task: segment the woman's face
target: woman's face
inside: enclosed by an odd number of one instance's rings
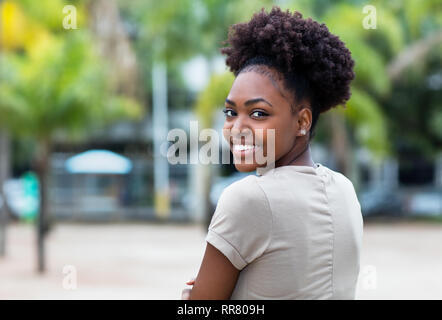
[[[293,150],[299,133],[298,113],[293,113],[290,104],[293,98],[283,89],[282,81],[272,79],[268,76],[252,71],[238,74],[226,99],[224,112],[226,116],[223,131],[224,137],[229,144],[234,157],[235,166],[238,171],[245,172],[255,171],[257,167],[267,166],[257,155],[258,151],[268,159],[273,156],[276,161]],[[270,128],[274,130],[274,142],[271,132]],[[274,151],[274,155],[268,154]]]

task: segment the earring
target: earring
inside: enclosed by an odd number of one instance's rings
[[[300,133],[302,134],[300,135],[305,135],[306,133],[305,129],[301,129]]]

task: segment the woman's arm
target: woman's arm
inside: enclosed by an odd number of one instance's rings
[[[236,269],[226,256],[208,242],[207,245],[201,266],[198,275],[190,292],[189,300],[225,300],[230,299],[238,278],[240,270]]]

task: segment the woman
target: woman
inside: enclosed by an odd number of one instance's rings
[[[337,37],[329,33],[327,27],[309,19],[303,19],[300,13],[283,12],[276,6],[268,13],[261,9],[248,23],[234,24],[228,38],[228,46],[221,50],[227,57],[226,63],[236,77],[226,101],[224,132],[245,131],[251,132],[253,142],[244,143],[245,138],[236,134],[225,136],[231,147],[236,167],[239,171],[246,172],[257,170],[257,175],[250,175],[226,188],[220,197],[206,237],[207,246],[197,278],[187,283],[194,287],[183,291],[183,299],[354,299],[358,275],[363,223],[360,206],[352,182],[342,175],[312,160],[309,146],[319,114],[346,102],[350,96],[350,82],[354,79],[353,62],[350,52]],[[268,153],[270,144],[274,153],[275,165],[258,173],[264,166],[256,161],[245,163],[244,158],[263,148],[264,154]],[[274,130],[274,146],[268,133]],[[260,129],[264,134],[257,137]]]

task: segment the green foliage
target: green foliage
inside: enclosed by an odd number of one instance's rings
[[[323,21],[328,27],[331,32],[339,36],[350,50],[355,61],[355,68],[356,78],[352,86],[360,87],[364,87],[377,95],[386,95],[390,90],[390,82],[386,73],[386,61],[380,52],[378,52],[377,48],[370,43],[373,34],[379,33],[389,39],[390,36],[396,32],[397,26],[391,21],[382,28],[371,30],[364,29],[362,23],[364,16],[361,8],[342,4],[333,7],[324,17]],[[398,41],[392,45],[392,51],[397,51]],[[400,33],[395,36],[400,40]],[[387,31],[390,27],[392,31]]]
[[[123,16],[130,21],[136,24],[139,39],[138,48],[140,55],[150,60],[159,59],[169,62],[176,59],[181,60],[190,57],[198,46],[199,41],[198,22],[197,18],[198,12],[198,1],[186,0],[179,1],[169,0],[161,1],[134,1],[128,2],[119,1],[123,11]]]
[[[2,67],[0,73],[0,110],[2,114],[1,125],[10,129],[18,135],[32,136],[37,139],[44,138],[50,138],[54,132],[61,131],[79,136],[86,133],[88,128],[100,126],[110,121],[120,119],[124,117],[137,117],[141,115],[141,108],[136,102],[123,97],[119,97],[112,93],[112,88],[106,70],[106,66],[93,50],[92,41],[85,32],[71,32],[62,37],[54,38],[38,48],[35,52],[27,55],[5,54],[0,56]]]
[[[438,152],[442,149],[441,123],[442,103],[441,67],[442,55],[442,44],[433,49],[428,56],[404,71],[401,77],[396,81],[394,89],[389,98],[384,101],[384,109],[390,124],[392,140],[403,150],[412,151],[426,156],[430,159]]]
[[[179,74],[174,70],[179,70],[183,62],[195,56],[202,55],[209,60],[218,54],[223,41],[227,39],[228,29],[231,24],[244,21],[250,18],[252,13],[263,7],[271,7],[272,0],[249,0],[245,1],[229,0],[172,0],[156,1],[134,0],[129,1],[118,0],[120,12],[124,20],[132,26],[137,39],[134,44],[137,53],[142,83],[146,92],[150,92],[152,87],[151,78],[153,60],[162,60],[167,63],[169,83],[176,82],[180,79],[169,79]]]
[[[353,126],[357,140],[360,144],[365,146],[372,151],[375,156],[382,158],[390,154],[391,150],[388,137],[387,128],[387,122],[379,103],[369,95],[354,87],[352,90],[352,96],[345,109],[337,108],[338,112],[342,112]]]
[[[79,28],[84,27],[85,15],[84,5],[87,0],[41,0],[37,1],[33,0],[15,0],[20,6],[30,19],[31,18],[46,28],[53,32],[66,32],[63,28],[62,23],[64,17],[63,8],[68,5],[74,5],[77,10],[76,11],[77,25]]]
[[[177,61],[183,61],[193,56],[202,54],[209,57],[217,53],[221,42],[227,38],[228,27],[232,24],[250,19],[252,13],[263,7],[270,8],[272,0],[250,0],[246,1],[226,0],[179,0],[148,1],[140,0],[129,1],[120,0],[119,3],[123,16],[137,26],[140,43],[138,43],[141,55],[149,52],[149,57],[157,59],[164,59],[169,64]]]
[[[227,73],[213,75],[210,80],[207,86],[199,95],[197,100],[195,109],[198,116],[201,122],[203,127],[210,127],[212,124],[212,120],[213,114],[215,110],[222,106],[229,92],[234,80],[233,75],[229,72],[225,72]]]
[[[430,124],[430,129],[436,137],[437,136],[441,141],[442,139],[442,104],[439,104],[433,111],[431,115],[430,116],[430,121],[429,126]]]

